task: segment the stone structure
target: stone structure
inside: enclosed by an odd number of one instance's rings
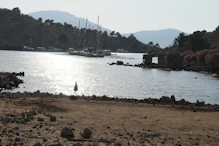
[[[152,62],[152,58],[154,57],[158,57],[158,65],[156,65],[162,68],[166,67],[167,65],[167,60],[166,62],[167,56],[168,55],[161,53],[153,53],[151,54],[144,54],[143,57],[143,64],[146,66],[150,66],[154,65]]]

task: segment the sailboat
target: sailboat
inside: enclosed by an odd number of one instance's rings
[[[75,50],[76,49],[70,49],[69,52],[70,55],[76,55],[88,57],[104,57],[104,54],[101,48],[100,47],[100,38],[98,37],[100,37],[97,33],[97,38],[96,47],[88,46],[86,48],[86,41],[88,40],[84,39],[84,47],[80,52],[79,49]],[[99,15],[98,17],[97,32],[98,33],[100,27],[99,24]],[[86,21],[86,28],[87,30],[87,25],[88,19]],[[79,21],[79,31],[80,29],[80,19]],[[89,44],[88,42],[87,44]]]

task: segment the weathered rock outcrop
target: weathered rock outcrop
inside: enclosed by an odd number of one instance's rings
[[[0,73],[0,92],[1,90],[10,89],[17,88],[19,85],[20,84],[24,82],[20,79],[16,77],[19,76],[24,76],[24,72],[19,72],[21,73]]]

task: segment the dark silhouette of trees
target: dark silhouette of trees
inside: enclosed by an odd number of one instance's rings
[[[67,35],[64,33],[62,33],[59,35],[59,39],[58,39],[60,43],[65,43],[69,41],[67,40],[69,40]]]
[[[123,49],[132,52],[146,52],[155,49],[159,49],[159,46],[151,46],[144,44],[136,39],[136,37],[132,34],[127,38],[123,36],[118,32],[112,31],[109,35],[105,30],[105,32],[89,29],[80,29],[71,25],[67,23],[62,24],[60,23],[54,23],[54,20],[48,19],[43,22],[42,17],[36,20],[31,17],[27,15],[21,15],[19,8],[15,8],[12,10],[0,9],[0,45],[3,46],[6,44],[8,46],[30,46],[35,48],[40,46],[47,47],[59,47],[63,49],[68,50],[68,48],[75,48],[94,47],[98,46],[103,49],[111,49],[112,51],[116,51],[119,49]]]
[[[203,31],[197,31],[190,35],[185,35],[185,33],[180,33],[178,37],[174,39],[173,47],[175,47],[182,51],[188,50],[192,50],[194,52],[205,49],[207,49],[211,48],[211,46],[207,38],[206,37],[207,33],[204,29]]]
[[[186,37],[185,33],[181,32],[183,33],[180,33],[178,37],[174,39],[174,45],[178,46],[180,49],[184,47],[185,42],[188,41]]]
[[[151,41],[147,44],[150,46],[154,46],[154,45],[153,41]]]
[[[21,12],[19,8],[17,7],[15,8],[14,9],[13,7],[12,12],[17,15],[21,15]]]
[[[171,51],[173,52],[169,52],[167,56],[167,60],[166,58],[167,62],[167,67],[172,69],[175,70],[182,69],[182,67],[183,57],[182,57],[180,52],[178,51]]]
[[[115,35],[115,31],[112,31],[110,34],[111,38],[112,37]]]
[[[194,52],[205,49],[207,49],[211,48],[211,46],[209,42],[208,42],[206,38],[204,38],[204,36],[205,32],[195,31],[197,32],[192,33],[194,34],[190,36],[190,42],[191,50]]]
[[[37,20],[41,23],[42,22],[42,18],[41,17]]]
[[[160,48],[160,46],[157,42],[155,45],[155,47]]]

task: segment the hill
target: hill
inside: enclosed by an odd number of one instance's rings
[[[0,9],[0,49],[18,49],[24,46],[37,47],[41,46],[46,47],[52,47],[61,48],[65,50],[69,48],[74,48],[95,47],[99,46],[103,49],[111,49],[112,51],[116,51],[119,49],[124,49],[130,52],[138,53],[142,52],[146,52],[155,49],[159,49],[158,47],[152,46],[147,45],[139,41],[132,35],[127,38],[123,36],[118,32],[114,32],[114,31],[109,34],[105,31],[104,32],[90,29],[83,28],[79,29],[67,23],[61,24],[63,23],[55,23],[54,20],[48,19],[44,21],[40,18],[36,20],[32,16],[22,14],[19,8],[15,8],[11,10],[5,9]]]
[[[62,23],[62,24],[66,23],[70,24],[75,27],[78,27],[79,25],[79,19],[80,21],[80,28],[86,28],[86,19],[77,17],[67,12],[57,11],[48,10],[46,11],[39,11],[27,14],[29,15],[36,19],[42,18],[43,22],[44,21],[48,19],[49,19],[53,20],[56,23]],[[87,24],[87,28],[89,28],[89,25],[91,29],[95,29],[97,28],[97,24],[93,23],[88,20]],[[102,31],[107,31],[109,34],[111,31],[111,30],[104,28],[102,28]]]
[[[147,44],[151,41],[155,44],[158,43],[162,49],[163,48],[170,46],[173,42],[174,40],[182,31],[175,29],[162,29],[164,30],[148,31],[141,31],[133,33],[136,38],[140,41]],[[128,36],[131,34],[129,33],[123,35]]]

